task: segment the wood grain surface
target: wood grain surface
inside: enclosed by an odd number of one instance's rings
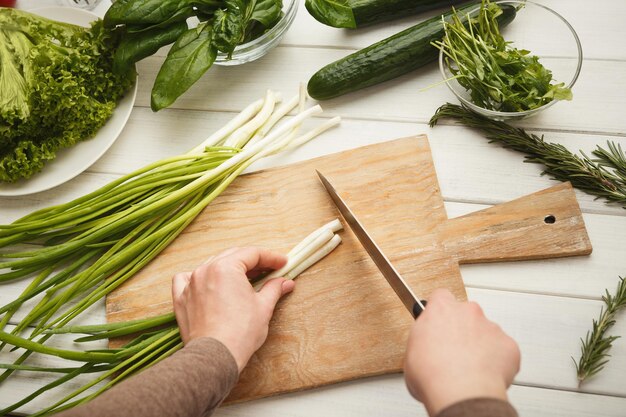
[[[130,320],[171,311],[170,280],[174,272],[192,269],[211,255],[231,246],[259,245],[287,251],[313,229],[339,215],[317,178],[315,170],[323,171],[416,293],[425,299],[435,288],[449,288],[459,300],[466,297],[458,262],[488,261],[538,258],[588,254],[591,248],[573,190],[566,183],[521,199],[452,220],[447,220],[426,136],[419,136],[376,144],[291,165],[242,176],[210,206],[157,258],[129,282],[107,298],[107,314],[110,321]],[[278,305],[267,342],[251,360],[227,402],[240,401],[373,375],[399,371],[411,318],[352,233],[347,229],[340,233],[344,241],[331,255],[301,275],[295,291]],[[549,214],[557,219],[553,224],[544,221]]]

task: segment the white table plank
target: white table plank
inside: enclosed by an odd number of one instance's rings
[[[218,417],[299,417],[321,415],[328,417],[360,417],[364,416],[427,417],[426,410],[407,393],[402,375],[389,375],[340,384],[330,387],[259,400],[254,402],[222,407],[213,416]],[[550,390],[514,385],[509,391],[510,399],[521,417],[587,417],[592,415],[596,417],[622,417],[626,406],[626,398],[593,395],[554,390]]]
[[[499,145],[489,144],[481,133],[458,126],[438,126],[432,129],[424,124],[345,119],[340,125],[295,151],[274,157],[255,165],[250,169],[256,169],[285,164],[395,138],[424,133],[429,136],[433,157],[443,196],[446,201],[495,204],[511,200],[554,185],[556,181],[540,176],[541,165],[523,163],[522,153],[502,149]],[[162,158],[187,151],[233,117],[233,113],[169,110],[156,114],[145,108],[136,108],[122,134],[114,145],[88,172],[61,186],[46,192],[20,197],[3,198],[0,207],[0,223],[8,223],[36,209],[70,200],[105,184],[114,178]],[[618,136],[606,137],[557,132],[546,132],[546,140],[562,144],[574,152],[581,149],[588,154],[606,139],[614,140],[626,149],[626,139]],[[626,216],[626,211],[616,206],[610,207],[586,194],[577,191],[579,202],[584,212]]]
[[[515,380],[516,384],[546,387],[563,390],[577,390],[577,382],[571,356],[577,357],[579,350],[579,339],[591,327],[591,318],[597,316],[602,302],[591,300],[468,288],[469,299],[479,302],[483,306],[486,316],[496,322],[519,343],[522,354],[522,369]],[[611,352],[612,356],[609,366],[598,376],[582,387],[582,392],[626,397],[626,387],[623,383],[623,376],[626,372],[626,342],[622,339],[617,339]],[[25,385],[10,383],[0,394],[0,404],[6,404],[18,395],[13,389],[24,389]],[[618,323],[611,334],[626,334],[626,318],[622,314]],[[64,336],[58,342],[60,346],[73,346]],[[7,353],[3,351],[0,355],[0,361],[5,361]],[[398,397],[390,397],[396,401]]]
[[[497,323],[519,343],[522,354],[522,367],[514,382],[519,384],[573,390],[578,388],[572,357],[577,359],[580,352],[580,340],[591,327],[591,319],[598,316],[602,303],[594,300],[590,300],[468,288],[468,298],[477,302],[483,307],[486,316]],[[626,387],[623,383],[626,372],[626,341],[620,339],[613,344],[611,362],[599,376],[582,386],[583,392],[626,396]],[[626,314],[620,314],[617,323],[610,333],[618,335],[626,334]]]
[[[242,66],[213,68],[208,72],[174,103],[171,108],[220,111],[238,111],[251,102],[250,98],[260,96],[269,88],[292,94],[296,93],[299,82],[306,82],[317,69],[345,55],[345,51],[333,49],[287,47],[279,47],[257,61]],[[603,61],[586,61],[582,72],[573,90],[574,101],[558,103],[541,114],[523,122],[522,126],[590,132],[626,134],[626,122],[622,117],[621,103],[626,93],[626,61],[611,61],[610,65]],[[443,85],[420,91],[439,82],[441,78],[438,68],[433,64],[391,81],[331,100],[322,103],[328,114],[361,119],[427,122],[439,106],[447,101],[457,102],[451,92]],[[139,85],[136,106],[149,106],[152,83],[163,61],[162,57],[153,56],[138,63]],[[550,66],[557,72],[562,65],[569,65],[566,59],[550,59]]]

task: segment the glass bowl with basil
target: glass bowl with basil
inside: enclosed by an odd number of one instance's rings
[[[238,65],[258,59],[279,43],[282,37],[294,20],[298,6],[298,0],[116,0],[104,15],[104,26],[121,38],[112,63],[114,71],[124,73],[132,70],[136,62],[154,55],[160,59],[163,55],[157,52],[164,47],[169,48],[153,84],[151,95],[151,107],[155,112],[169,107],[206,73],[213,64],[226,65]]]
[[[298,0],[272,0],[276,8],[280,5],[281,12],[279,19],[274,23],[269,21],[259,24],[257,20],[252,22],[248,29],[249,33],[243,43],[236,46],[231,54],[219,51],[214,64],[226,66],[243,64],[260,58],[266,54],[270,50],[279,44],[282,38],[295,19],[299,2]],[[264,0],[266,4],[271,1]],[[256,1],[261,4],[261,0]]]
[[[495,120],[510,120],[527,118],[549,108],[559,101],[573,99],[572,89],[581,71],[583,54],[581,44],[577,34],[569,22],[555,11],[542,5],[528,1],[505,0],[492,2],[483,0],[482,4],[468,13],[471,17],[469,26],[463,23],[467,16],[455,16],[445,24],[446,34],[442,40],[434,43],[440,50],[439,66],[445,82],[462,104],[474,111]],[[496,19],[500,11],[499,4],[513,5],[518,10],[515,19],[500,33]]]

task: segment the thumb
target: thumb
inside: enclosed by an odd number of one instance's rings
[[[270,280],[266,282],[258,293],[258,295],[263,301],[270,309],[272,312],[279,300],[283,295],[289,292],[293,289],[293,281],[288,281],[283,278],[276,278]]]

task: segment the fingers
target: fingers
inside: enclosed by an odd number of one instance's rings
[[[232,247],[220,253],[221,254],[211,256],[204,261],[201,265],[211,264],[210,263],[221,258],[226,257],[239,250],[241,248],[237,247]]]
[[[191,276],[191,272],[182,272],[174,275],[172,282],[172,300],[176,300],[179,299],[189,282]]]
[[[240,248],[222,259],[232,259],[238,261],[244,267],[246,272],[256,269],[264,270],[265,269],[269,269],[273,270],[281,268],[287,261],[287,257],[279,253],[264,248],[254,247],[247,247],[243,248]]]
[[[452,293],[448,290],[444,288],[440,288],[433,291],[428,300],[429,303],[433,302],[437,302],[450,303],[456,301],[456,299]]]
[[[172,280],[172,297],[176,318],[182,339],[185,344],[188,339],[189,331],[189,327],[186,314],[186,310],[183,306],[184,302],[183,294],[189,283],[191,275],[191,272],[182,272],[175,275]]]
[[[239,263],[249,278],[253,278],[264,272],[281,268],[287,261],[287,257],[281,254],[264,248],[256,247],[246,247],[242,248],[236,247],[232,247],[215,256],[211,256],[200,265],[207,265],[218,261]]]
[[[268,307],[270,313],[273,311],[280,298],[284,295],[292,291],[294,287],[295,283],[290,280],[286,280],[283,278],[278,278],[267,281],[258,293],[258,295]]]

